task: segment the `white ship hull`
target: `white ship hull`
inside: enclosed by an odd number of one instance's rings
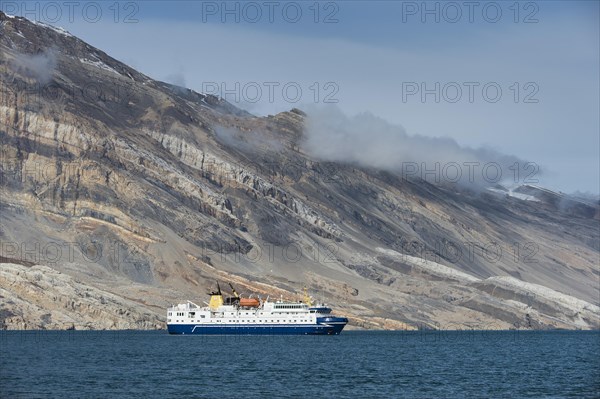
[[[330,315],[331,309],[323,306],[310,307],[300,302],[265,302],[255,307],[247,307],[236,305],[220,305],[216,307],[201,307],[189,302],[168,308],[167,321],[168,333],[173,334],[229,335],[336,335],[340,333],[348,322],[347,318]]]

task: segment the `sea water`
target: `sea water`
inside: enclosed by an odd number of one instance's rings
[[[338,336],[171,336],[163,331],[43,331],[13,332],[1,331],[0,336],[0,398],[154,398],[413,398],[600,398],[600,332],[532,331],[484,331],[344,332]]]

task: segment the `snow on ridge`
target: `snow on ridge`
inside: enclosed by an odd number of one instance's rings
[[[536,189],[547,193],[552,194],[559,196],[564,195],[564,193],[557,191],[551,190],[547,188],[538,185],[532,184],[523,184],[523,185],[519,187],[528,187]]]
[[[539,202],[540,200],[534,196],[532,195],[525,194],[514,192],[511,189],[508,193],[509,196],[519,199],[527,201],[532,201]]]
[[[32,20],[31,22],[36,25],[46,28],[48,28],[64,36],[70,37],[74,37],[73,35],[69,33],[65,28],[53,26],[39,21]]]
[[[514,192],[512,189],[504,190],[499,189],[495,188],[489,188],[486,190],[501,194],[510,196],[511,197],[526,201],[532,201],[539,202],[540,200],[534,196],[532,195],[525,194]]]
[[[480,282],[480,279],[469,274],[457,270],[439,263],[427,260],[422,258],[406,255],[393,250],[379,247],[376,247],[377,251],[396,258],[400,258],[407,263],[420,267],[436,275],[448,278],[461,280],[471,282]]]
[[[600,313],[600,307],[581,299],[568,295],[539,284],[525,282],[517,279],[511,276],[494,276],[484,280],[484,283],[492,283],[509,288],[515,289],[520,289],[534,294],[557,303],[568,306],[579,311],[586,310],[596,313]]]
[[[79,58],[79,61],[86,64],[114,73],[121,76],[121,74],[103,62],[98,60],[94,61],[83,58]]]

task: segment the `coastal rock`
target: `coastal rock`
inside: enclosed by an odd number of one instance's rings
[[[164,329],[164,321],[162,316],[135,302],[78,281],[67,275],[45,266],[28,266],[6,263],[1,263],[0,268],[0,329],[56,329],[60,330],[73,329],[78,330],[99,329],[103,330],[114,329]]]

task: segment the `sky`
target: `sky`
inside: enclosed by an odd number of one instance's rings
[[[378,140],[389,140],[390,132],[451,141],[462,147],[510,155],[506,159],[519,162],[522,173],[513,182],[522,183],[523,179],[564,192],[600,193],[600,118],[599,1],[480,2],[340,1],[174,2],[0,2],[0,10],[57,25],[151,77],[204,92],[214,93],[259,116],[296,108],[335,110],[330,114],[341,115],[339,127],[348,123],[366,127],[356,133]],[[373,130],[383,124],[397,127],[380,136]],[[390,140],[390,145],[408,145],[415,141]],[[350,140],[368,146],[370,141],[350,136]],[[398,148],[398,157],[403,157],[411,149]],[[382,143],[369,149],[375,158]],[[385,157],[395,157],[394,149],[386,148]],[[363,121],[381,121],[370,126]]]

